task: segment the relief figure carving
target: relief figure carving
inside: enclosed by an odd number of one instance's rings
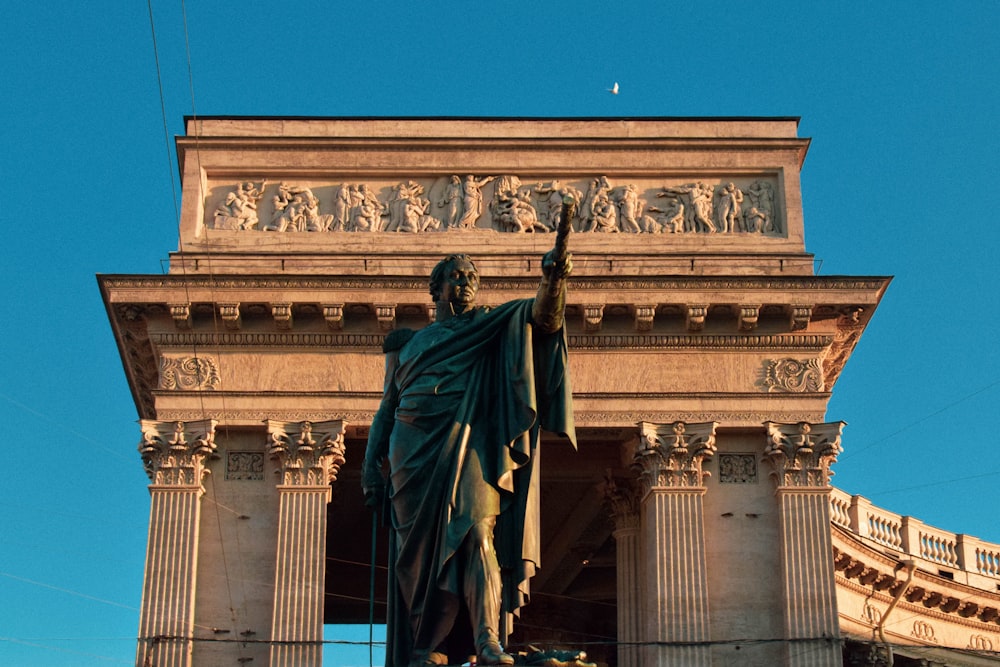
[[[218,229],[228,229],[247,230],[256,228],[259,222],[257,202],[263,197],[263,191],[268,181],[264,179],[259,188],[251,182],[237,183],[236,189],[228,193],[223,203],[215,211],[214,227]]]
[[[758,231],[765,233],[781,232],[776,226],[774,201],[775,197],[773,185],[769,181],[756,180],[748,187],[746,193],[750,199],[757,216],[761,218],[762,226]],[[755,231],[749,229],[746,231]]]
[[[724,186],[720,186],[717,197],[719,202],[718,211],[719,224],[722,232],[729,233],[740,231],[746,231],[743,221],[742,212],[743,192],[731,182]]]
[[[564,197],[580,202],[570,228],[579,232],[645,234],[736,234],[781,235],[780,221],[776,211],[774,184],[759,178],[746,187],[730,181],[701,181],[655,187],[631,183],[614,187],[606,175],[567,184],[555,178],[523,188],[520,176],[511,174],[484,176],[452,174],[418,180],[406,179],[388,187],[384,182],[293,185],[281,181],[270,193],[269,203],[258,211],[258,202],[264,198],[268,180],[238,182],[212,211],[212,228],[239,231],[298,232],[398,232],[413,233],[481,228],[505,233],[550,232],[559,227]],[[494,183],[488,203],[483,188]],[[664,201],[650,206],[653,197]],[[586,194],[576,186],[586,184]]]
[[[443,195],[436,205],[440,208],[445,208],[444,217],[442,221],[445,229],[451,229],[457,227],[463,213],[463,191],[460,177],[457,175],[452,175]]]
[[[492,175],[478,180],[474,175],[470,174],[465,177],[463,184],[463,212],[457,226],[460,228],[473,228],[483,212],[483,196],[480,189],[495,179]]]

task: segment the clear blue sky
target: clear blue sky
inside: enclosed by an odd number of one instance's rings
[[[941,528],[1000,543],[1000,453],[993,420],[1000,397],[1000,356],[995,351],[1000,325],[996,249],[1000,228],[994,200],[1000,150],[996,118],[1000,103],[1000,2],[664,2],[509,2],[483,5],[467,2],[302,2],[294,10],[273,2],[188,2],[185,28],[180,2],[152,2],[168,135],[181,134],[183,115],[801,116],[800,135],[813,139],[802,177],[807,243],[822,274],[894,275],[894,281],[835,389],[827,418],[848,421],[835,485]],[[6,425],[5,474],[0,490],[5,516],[0,548],[0,665],[130,665],[134,654],[149,502],[137,447],[137,418],[94,278],[95,273],[158,273],[177,244],[173,153],[165,137],[149,13],[144,2],[33,3],[5,2],[0,71],[2,221],[7,247],[1,270],[6,294],[0,385],[0,417]],[[619,96],[605,90],[620,81]]]

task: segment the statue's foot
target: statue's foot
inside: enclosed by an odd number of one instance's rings
[[[477,656],[477,665],[514,665],[514,657],[508,653],[504,652],[499,643],[491,640],[486,642],[479,648]]]
[[[427,667],[447,665],[449,664],[447,655],[437,652],[430,652],[425,656],[416,658],[411,661],[409,667]]]

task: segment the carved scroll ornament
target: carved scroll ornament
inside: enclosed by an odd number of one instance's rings
[[[790,358],[765,361],[764,376],[763,384],[768,392],[785,392],[794,393],[819,392],[823,390],[823,382],[822,371],[819,361],[815,359],[798,360]]]
[[[218,368],[214,359],[207,357],[190,357],[174,358],[162,357],[160,364],[160,375],[159,388],[167,390],[217,390],[221,382]]]

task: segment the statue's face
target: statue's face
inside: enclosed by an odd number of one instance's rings
[[[479,275],[474,266],[468,260],[460,259],[452,262],[450,270],[446,276],[442,288],[442,297],[451,303],[456,313],[464,311],[474,306],[479,286]]]

